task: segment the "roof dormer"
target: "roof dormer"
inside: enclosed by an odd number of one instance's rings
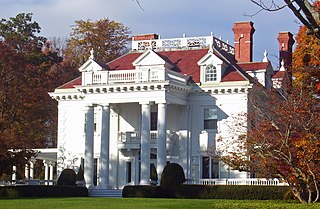
[[[209,84],[210,83],[216,83],[221,81],[221,77],[223,68],[223,62],[219,57],[214,54],[212,50],[209,50],[207,54],[198,61],[197,63],[200,67],[200,82],[203,83]]]
[[[108,70],[108,69],[107,65],[98,62],[94,60],[93,52],[93,48],[90,52],[91,54],[89,58],[79,69],[79,70],[82,74],[82,85],[91,85],[101,79],[101,72],[104,71]]]
[[[166,69],[171,70],[173,67],[174,69],[174,64],[167,58],[155,52],[151,49],[147,49],[144,53],[137,58],[132,64],[135,68],[136,69]]]

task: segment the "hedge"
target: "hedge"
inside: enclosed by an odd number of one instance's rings
[[[123,197],[134,197],[155,198],[168,197],[172,198],[195,199],[222,199],[253,200],[279,200],[292,198],[291,194],[288,187],[284,186],[256,186],[234,185],[181,185],[176,187],[175,191],[169,191],[162,188],[158,186],[126,186],[123,190]]]
[[[146,198],[160,198],[171,197],[169,196],[167,191],[158,186],[150,185],[137,185],[135,186],[125,186],[123,189],[122,193],[122,197],[127,197]]]
[[[88,195],[88,191],[86,187],[66,186],[62,186],[56,185],[52,186],[46,185],[20,185],[18,186],[12,186],[0,187],[0,198],[7,198],[28,197],[87,197]]]

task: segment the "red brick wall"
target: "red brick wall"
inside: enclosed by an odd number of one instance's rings
[[[234,41],[235,53],[235,57],[238,62],[252,62],[253,54],[253,34],[255,30],[253,26],[253,22],[249,21],[250,22],[238,22],[234,23],[234,25],[232,29],[234,33]]]

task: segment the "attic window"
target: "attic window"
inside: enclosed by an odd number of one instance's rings
[[[212,64],[210,64],[206,66],[205,71],[205,82],[208,82],[217,81],[217,72],[216,67]]]

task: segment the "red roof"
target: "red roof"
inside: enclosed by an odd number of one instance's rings
[[[239,66],[246,71],[252,71],[256,70],[267,69],[269,65],[269,62],[252,62],[250,63],[238,63]]]
[[[284,78],[286,74],[286,71],[276,71],[274,75],[273,74],[272,78]]]
[[[246,79],[246,78],[236,71],[230,67],[229,67],[222,76],[221,82],[239,81],[245,81]]]
[[[66,83],[67,84],[63,84],[63,85],[58,87],[57,89],[65,89],[74,88],[74,86],[79,85],[81,85],[82,81],[81,76],[77,78]]]
[[[191,76],[194,82],[199,83],[200,81],[200,69],[197,63],[203,57],[208,53],[208,49],[191,49],[187,50],[177,50],[156,52],[158,55],[171,64],[175,65],[173,70],[182,74],[186,74]],[[229,67],[222,76],[222,82],[235,81],[243,81],[248,79],[248,75],[237,66],[233,56],[226,54],[214,52],[216,56],[223,60],[228,59],[228,62],[232,64]],[[111,70],[131,70],[136,68],[132,64],[138,57],[142,55],[142,52],[130,52],[108,63],[107,64],[107,68]],[[80,77],[58,88],[72,88],[76,85],[81,85],[81,77]],[[250,66],[250,69],[254,67],[258,68],[258,66],[265,66],[265,70],[268,63],[246,63],[239,66]],[[237,67],[239,70],[234,69]]]

